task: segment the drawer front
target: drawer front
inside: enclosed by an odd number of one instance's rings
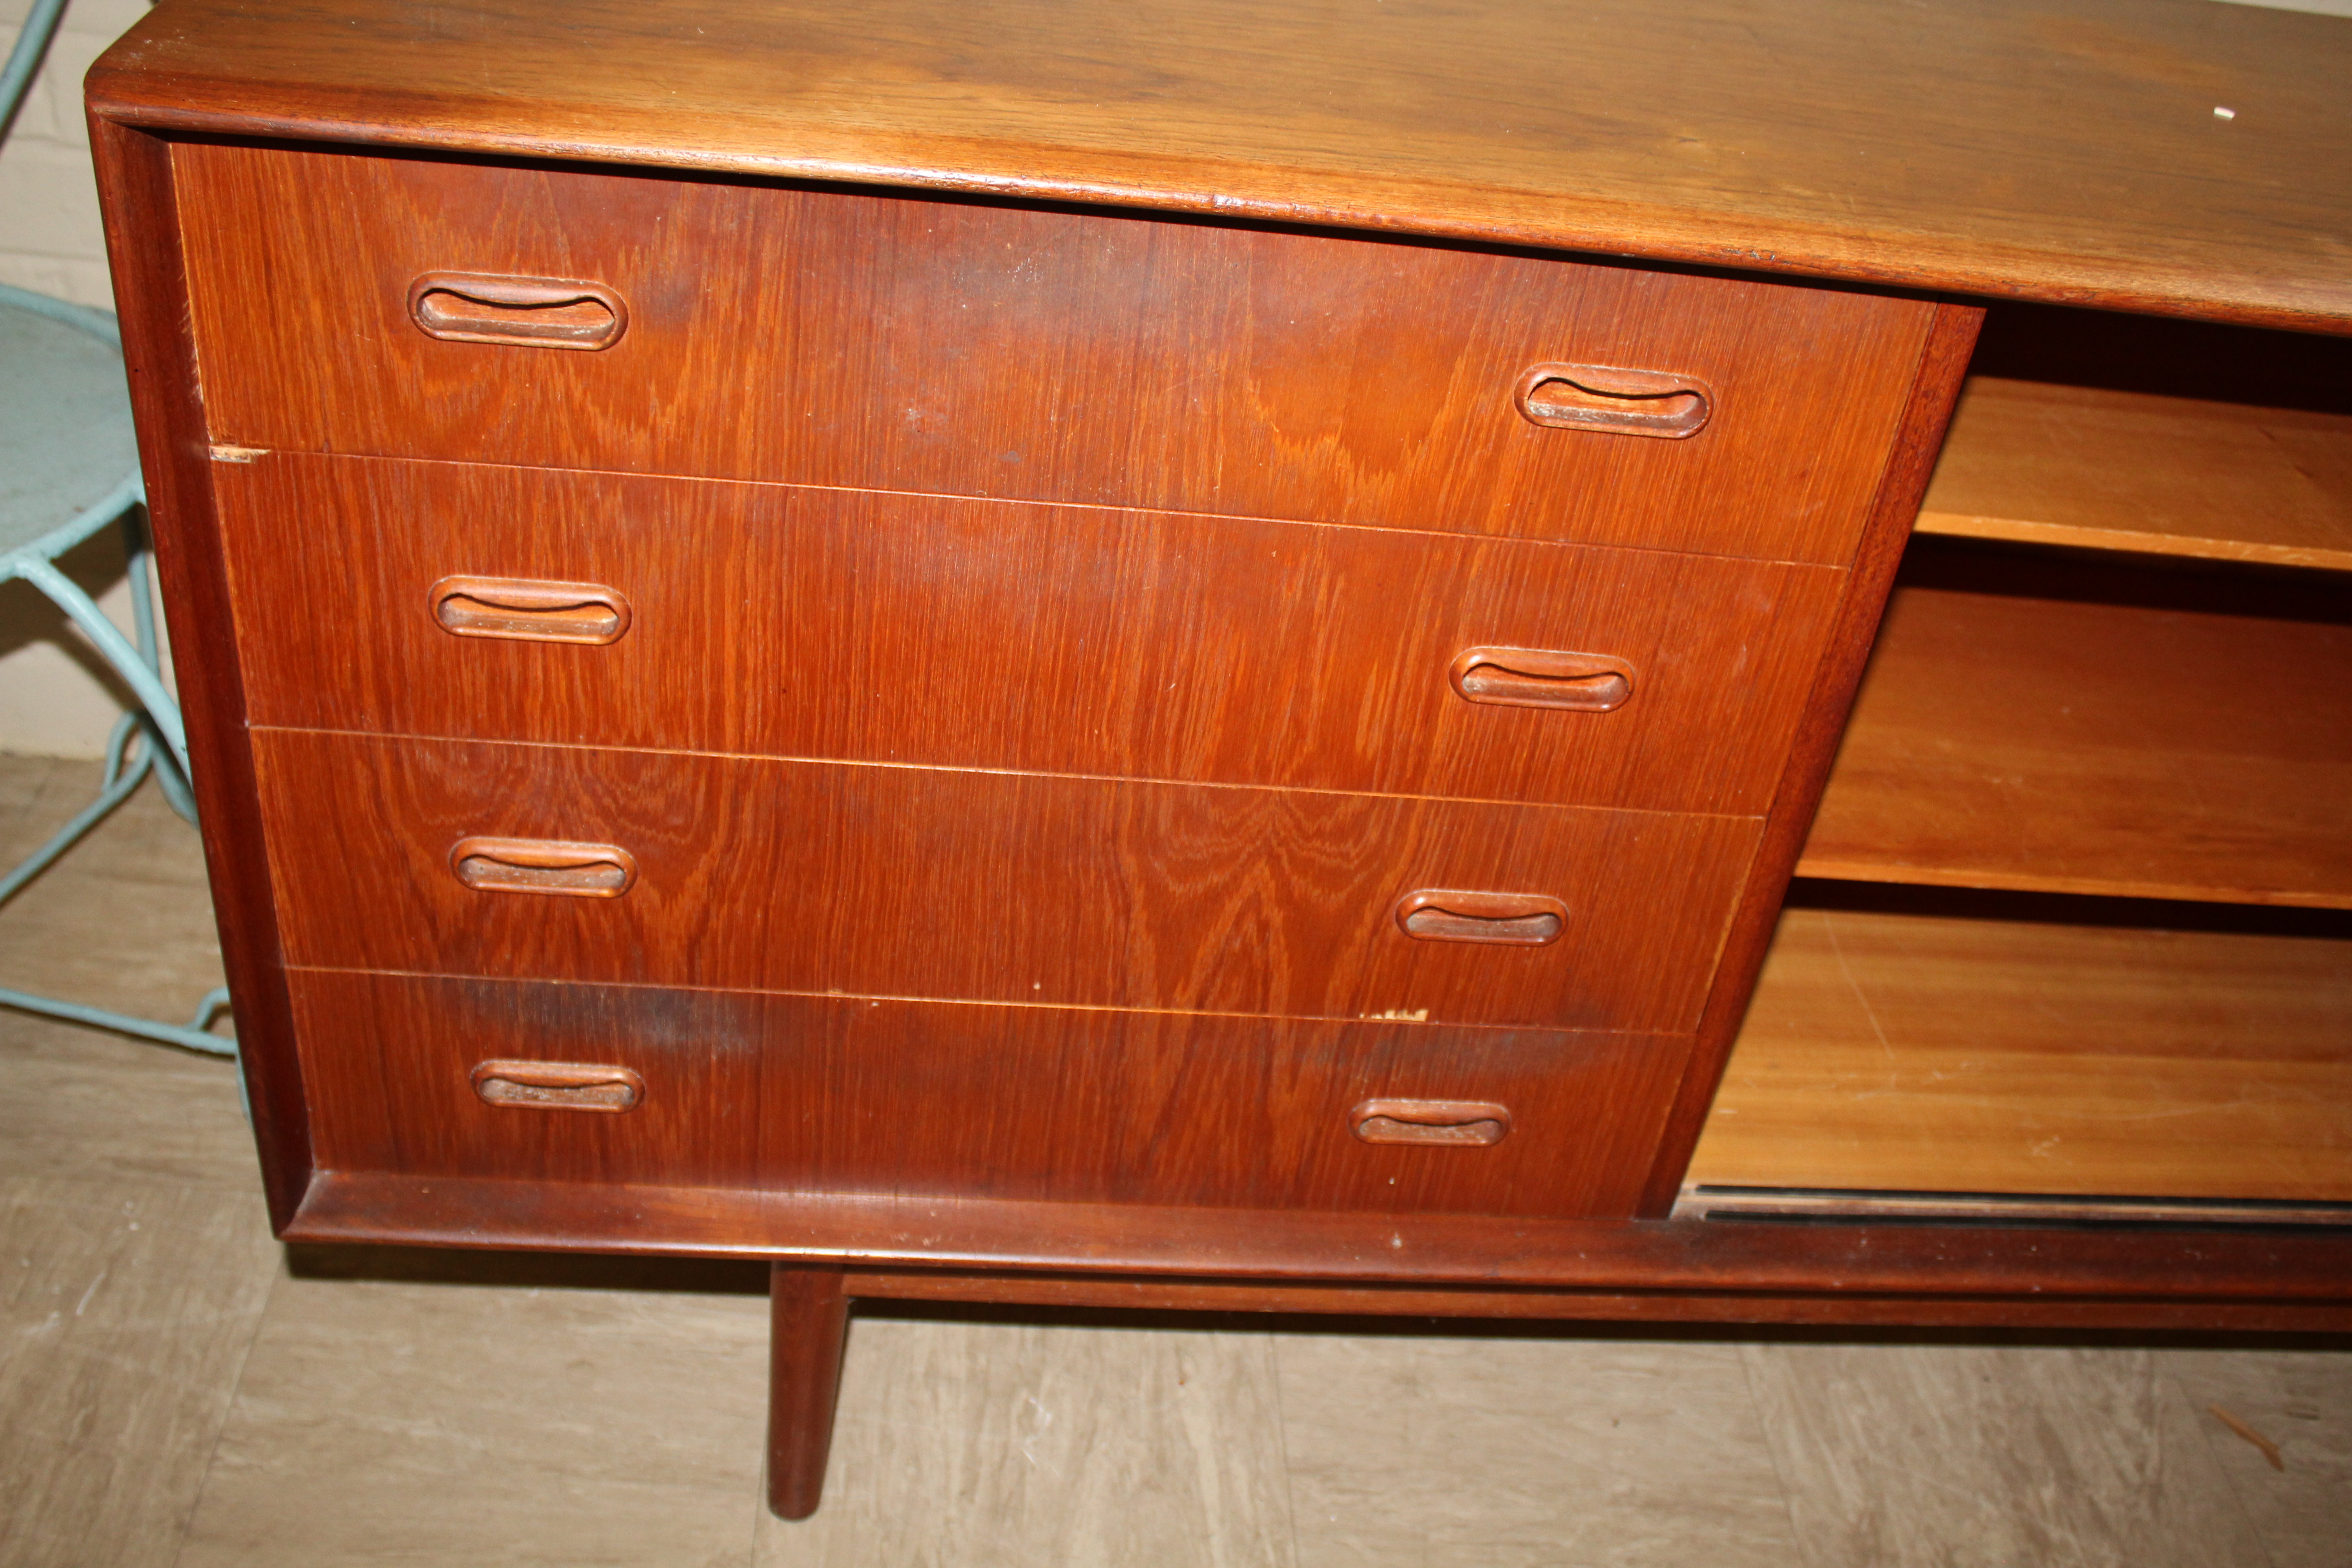
[[[254,733],[265,823],[288,962],[304,966],[1291,1016],[1676,1031],[1694,1027],[1728,917],[1761,832],[1755,819],[490,743],[409,741],[264,729]],[[1538,945],[1408,936],[1400,906],[1423,889],[1553,900],[1556,939]],[[1533,909],[1480,910],[1449,896],[1419,921],[1466,918],[1469,934],[1517,940],[1545,919]]]
[[[1829,568],[1317,525],[650,478],[278,454],[216,468],[249,711],[256,722],[304,728],[892,762],[1759,815],[1769,808],[1843,574]],[[1467,649],[1570,651],[1624,673],[1622,700],[1602,710],[1465,699],[1451,676]],[[1549,702],[1605,701],[1588,677],[1535,677],[1499,693]],[[573,585],[509,622],[492,603],[537,584]],[[579,590],[610,590],[583,623]]]
[[[1594,1215],[1630,1214],[1687,1046],[1683,1037],[1283,1021],[296,971],[289,974],[320,1168],[547,1182],[650,1184],[1284,1209]],[[1502,1108],[1509,1121],[1499,1141],[1367,1142],[1353,1131],[1367,1101]],[[497,1094],[502,1079],[568,1076],[550,1066],[634,1080],[631,1109]]]
[[[1357,237],[781,186],[187,143],[173,153],[183,209],[205,216],[184,236],[207,417],[215,443],[1157,508],[1710,552],[1840,564],[1850,556],[1895,434],[1934,308],[1918,300]],[[1521,413],[1521,381],[1547,364],[1585,366],[1588,382],[1641,373],[1705,389],[1707,421],[1681,439],[1622,434],[1578,423],[1573,407],[1546,426]],[[477,304],[425,282],[452,277],[578,285],[572,306]],[[489,342],[437,322],[436,300],[555,336]],[[565,312],[603,313],[609,347],[563,338]]]

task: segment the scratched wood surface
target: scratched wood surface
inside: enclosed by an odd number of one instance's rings
[[[210,438],[217,443],[1109,504],[1702,551],[1841,564],[1853,552],[1935,308],[1915,300],[1358,238],[882,195],[212,145],[175,148],[188,264]],[[412,280],[446,270],[599,281],[628,301],[628,327],[614,347],[591,353],[433,339],[408,318]],[[1700,378],[1717,395],[1706,426],[1683,440],[1538,426],[1513,406],[1522,374],[1555,361]]]
[[[298,970],[292,977],[324,1163],[333,1168],[524,1181],[1109,1203],[1189,1204],[1240,1209],[1577,1215],[1629,1214],[1687,1040],[1674,1037],[1282,1021],[373,975]],[[646,1083],[640,1106],[620,1114],[490,1107],[475,1096],[467,1075],[478,1061],[516,1057],[627,1066]],[[1350,1109],[1368,1099],[1500,1102],[1513,1121],[1507,1137],[1487,1148],[1368,1143],[1353,1136]]]
[[[2352,571],[2352,415],[1987,376],[1969,379],[1918,521],[1920,532],[2210,559]]]
[[[1679,1031],[1692,1026],[1759,828],[1749,819],[1000,773],[257,731],[271,871],[284,911],[292,965],[1348,1018],[1396,1016],[1442,1022]],[[473,836],[617,846],[636,860],[635,885],[613,899],[478,890],[452,873],[452,847]],[[1397,901],[1422,888],[1549,895],[1568,906],[1560,939],[1538,947],[1414,938],[1399,929]]]
[[[2100,549],[2343,570],[2352,567],[2352,342],[2197,322],[2133,320],[2078,310],[2006,304],[1991,310],[1917,527],[1923,531]]]
[[[2341,931],[2297,935],[1833,908],[1793,908],[1787,911],[1687,1178],[1693,1183],[1808,1188],[2352,1202],[2352,944]]]
[[[310,1173],[301,1085],[285,1004],[275,910],[267,879],[236,871],[260,843],[258,807],[234,640],[235,623],[213,507],[204,410],[184,324],[187,303],[176,222],[163,218],[177,209],[167,144],[110,121],[92,119],[89,142],[101,200],[163,600],[222,946],[221,960],[236,1001],[239,1056],[273,1226],[289,1218]]]
[[[1675,7],[1613,0],[1568,12],[1530,0],[1360,7],[1194,0],[1130,13],[1076,0],[965,5],[892,0],[855,9],[753,0],[648,5],[598,0],[554,12],[518,0],[419,19],[394,0],[188,0],[142,24],[101,62],[90,88],[101,112],[147,124],[937,186],[1387,228],[2183,313],[2226,314],[2342,330],[2352,310],[2339,247],[2352,195],[2352,110],[2340,89],[2352,46],[2340,19],[2179,0],[1948,0],[1892,11],[1870,0],[1706,0]]]
[[[1826,639],[1842,574],[1824,568],[1360,529],[465,465],[273,456],[215,467],[236,594],[239,653],[257,723],[385,732],[1030,770],[1762,816]],[[605,584],[629,602],[629,628],[610,647],[453,637],[433,617],[430,589],[450,574]],[[1613,711],[1581,712],[1466,702],[1447,680],[1455,656],[1475,647],[1552,648],[1610,655],[1633,669],[1633,696]]]
[[[2352,908],[2352,598],[2334,574],[2213,574],[1998,549],[1913,547],[1799,868],[1800,875],[2062,892]]]
[[[16,1325],[28,1327],[0,1363],[0,1487],[14,1488],[0,1531],[11,1563],[373,1564],[507,1562],[896,1564],[923,1541],[944,1540],[975,1562],[1359,1563],[1548,1563],[1574,1540],[1639,1542],[1663,1558],[1795,1563],[1801,1545],[1870,1568],[1853,1518],[1945,1521],[1916,1486],[1907,1434],[1977,1397],[1945,1376],[1975,1352],[1934,1346],[1885,1374],[1848,1365],[1828,1384],[1849,1395],[1784,1504],[1773,1449],[1733,1340],[1528,1329],[1389,1331],[1251,1318],[1052,1327],[937,1314],[862,1319],[853,1326],[835,1468],[823,1510],[805,1527],[755,1521],[765,1319],[763,1267],[389,1248],[307,1248],[290,1271],[266,1237],[230,1067],[46,1020],[0,1014],[0,1157]],[[2347,1464],[2344,1358],[2326,1351],[2161,1351],[2156,1373],[2280,1443],[2284,1470],[2206,1416],[2216,1468],[2171,1478],[2226,1489],[2287,1568],[2334,1568]],[[210,919],[192,837],[150,791],[28,898],[1,912],[11,951],[66,955],[113,941],[127,880],[169,928],[202,931]],[[2053,1500],[2039,1468],[1994,1463],[2108,1380],[2008,1378],[1998,1419],[1950,1430],[1987,1531],[2055,1523],[2094,1551],[2154,1483],[2128,1467],[2086,1470],[2081,1494]],[[33,840],[94,784],[96,764],[0,757],[0,836]],[[94,1001],[136,1006],[201,985],[209,954],[98,970]],[[2124,1401],[2101,1440],[2139,1452],[2148,1435]],[[1181,1479],[1138,1500],[1103,1480],[1174,1469]],[[2139,1563],[2171,1563],[2174,1547],[2139,1536]],[[2107,1348],[2100,1366],[2144,1353]]]

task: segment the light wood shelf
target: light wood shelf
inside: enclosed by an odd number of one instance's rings
[[[2352,571],[2352,416],[1981,375],[1968,382],[1916,525],[1919,532]]]
[[[1801,865],[1800,875],[1874,881],[2334,908],[2352,907],[2352,599],[2331,576],[2288,584],[2241,581],[2208,593],[2194,574],[2158,566],[2137,574],[2098,562],[2035,563],[2035,552],[1915,548],[1890,609]]]
[[[2352,939],[2106,928],[1987,918],[1795,908],[1786,911],[1688,1178],[1695,1184],[1870,1191],[2126,1195],[2352,1204]]]

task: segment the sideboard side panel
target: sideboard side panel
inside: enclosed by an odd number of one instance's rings
[[[264,861],[259,808],[212,481],[212,454],[192,338],[171,142],[92,114],[90,133],[155,545],[223,955],[235,1000],[236,1036],[273,1226],[289,1226],[312,1178],[311,1146],[272,893]]]
[[[1910,531],[1937,459],[1985,312],[1980,306],[1941,304],[1919,359],[1900,436],[1887,464],[1833,624],[1832,636],[1769,817],[1764,837],[1717,971],[1695,1047],[1657,1154],[1641,1212],[1644,1217],[1664,1217],[1672,1208],[1744,1016],[1795,866],[1813,820]]]

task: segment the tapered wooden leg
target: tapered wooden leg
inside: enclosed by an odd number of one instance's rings
[[[778,1263],[772,1273],[772,1379],[770,1395],[768,1490],[772,1511],[787,1520],[805,1520],[818,1506],[832,1437],[849,1307],[839,1268]]]

